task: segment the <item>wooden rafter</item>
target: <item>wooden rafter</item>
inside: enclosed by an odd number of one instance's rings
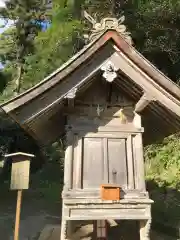
[[[149,104],[150,102],[155,101],[155,99],[147,93],[144,93],[137,103],[136,102],[135,108],[135,112],[138,113],[142,112]]]

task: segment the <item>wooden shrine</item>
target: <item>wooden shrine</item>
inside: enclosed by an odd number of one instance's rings
[[[40,144],[45,145],[65,135],[66,139],[66,145],[64,179],[62,214],[61,240],[70,239],[68,234],[71,221],[80,220],[91,220],[98,221],[97,225],[109,219],[120,220],[132,220],[139,221],[140,240],[150,240],[151,206],[152,202],[145,187],[143,144],[147,144],[176,132],[180,129],[180,88],[159,71],[133,47],[132,40],[123,23],[124,19],[106,18],[97,24],[86,12],[85,17],[94,25],[87,45],[66,63],[37,85],[22,94],[2,105],[3,110],[7,113],[32,135]]]

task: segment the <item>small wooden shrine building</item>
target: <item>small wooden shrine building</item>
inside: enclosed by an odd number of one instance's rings
[[[123,24],[124,19],[107,18],[98,23],[87,17],[93,22],[93,30],[89,37],[90,41],[85,47],[62,66],[37,85],[20,95],[2,105],[3,110],[7,113],[41,144],[47,144],[66,134],[67,146],[65,155],[64,184],[62,195],[63,200],[62,217],[61,240],[67,239],[68,222],[75,220],[98,220],[100,224],[107,219],[139,220],[140,224],[140,240],[150,240],[149,236],[151,221],[151,205],[154,201],[150,200],[145,187],[143,145],[176,132],[180,130],[180,88],[158,70],[133,47],[131,38]]]

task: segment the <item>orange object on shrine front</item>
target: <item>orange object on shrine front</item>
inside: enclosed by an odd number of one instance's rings
[[[108,184],[104,185],[101,185],[101,199],[104,200],[120,200],[120,187],[116,185]]]

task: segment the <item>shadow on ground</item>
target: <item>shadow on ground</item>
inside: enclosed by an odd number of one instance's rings
[[[174,237],[178,240],[180,238],[180,234],[179,230],[180,226],[180,192],[176,189],[174,189],[169,187],[168,188],[166,183],[161,187],[157,185],[156,181],[150,180],[152,181],[147,181],[147,188],[150,194],[150,198],[154,200],[154,204],[152,206],[152,228],[158,231],[163,233]]]

